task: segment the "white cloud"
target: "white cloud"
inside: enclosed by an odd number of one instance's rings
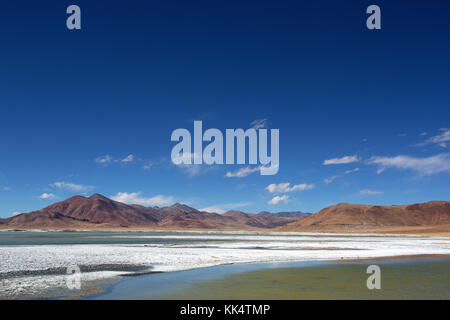
[[[206,212],[223,214],[224,213],[227,211],[238,208],[245,207],[251,204],[250,202],[246,202],[242,203],[237,203],[221,204],[208,207],[207,207],[200,209],[200,211],[204,211]]]
[[[198,163],[203,161],[202,153],[198,153],[184,152],[183,153],[179,153],[179,154],[175,156],[177,161],[183,161],[179,164],[174,164],[179,166],[193,164]],[[187,164],[183,163],[185,162],[189,163]]]
[[[394,168],[402,170],[412,170],[417,172],[422,175],[429,175],[444,172],[450,172],[450,153],[443,153],[435,156],[428,157],[422,158],[418,158],[402,155],[397,156],[393,157],[384,157],[374,156],[369,160],[369,164],[375,164],[381,166],[376,172],[380,174],[388,168]]]
[[[447,147],[447,142],[450,141],[450,129],[444,128],[441,129],[441,134],[437,135],[432,137],[427,140],[429,143],[433,143],[437,144],[442,147]]]
[[[346,156],[339,158],[334,158],[326,160],[323,161],[323,165],[345,164],[352,163],[360,161],[359,160],[358,156],[354,155],[350,156]]]
[[[450,142],[450,129],[446,128],[441,128],[440,131],[441,133],[435,136],[433,136],[421,143],[416,144],[415,146],[424,146],[430,144],[436,144],[443,148],[447,148],[447,143]],[[422,137],[425,134],[421,134]]]
[[[173,197],[171,196],[157,195],[153,197],[147,198],[141,197],[141,192],[133,192],[129,193],[125,192],[118,192],[115,196],[109,197],[113,200],[124,203],[129,204],[137,204],[145,206],[165,206],[171,204],[175,202]]]
[[[199,175],[201,172],[202,174],[202,165],[193,165],[195,164],[190,165],[186,165],[180,164],[182,165],[177,165],[181,168],[186,172],[188,176],[193,177]]]
[[[165,158],[161,158],[161,159],[153,161],[153,160],[151,161],[147,160],[143,166],[143,169],[146,170],[151,170],[158,166],[159,166],[165,163]]]
[[[112,162],[117,163],[130,163],[135,161],[138,160],[133,154],[130,154],[124,158],[120,159],[114,158],[112,156],[108,155],[101,156],[96,158],[94,161],[97,163],[105,165],[105,166]]]
[[[126,163],[133,162],[135,158],[136,157],[132,154],[129,154],[128,156],[121,160],[120,160],[121,162]]]
[[[419,136],[425,136],[429,134],[427,132],[423,132],[419,134],[421,135]]]
[[[281,202],[286,203],[289,201],[289,197],[288,195],[284,195],[282,196],[276,196],[269,201],[268,202],[269,205],[276,205]]]
[[[348,170],[347,170],[343,173],[347,175],[348,174],[349,174],[360,171],[360,168],[356,168]]]
[[[107,164],[111,162],[112,161],[112,157],[108,155],[103,155],[105,156],[97,157],[94,161],[97,163],[103,164]]]
[[[356,172],[360,171],[360,168],[353,168],[355,169],[351,169],[344,171],[344,173],[339,175],[335,175],[324,179],[324,183],[329,184],[333,182],[336,179],[342,176],[343,175],[347,175]]]
[[[191,163],[192,164],[186,164],[182,163],[178,164],[174,164],[175,166],[179,168],[186,173],[189,177],[193,177],[201,174],[207,172],[213,168],[215,167],[213,166],[198,164],[193,164],[197,161],[198,162],[202,161],[202,154],[196,153],[185,152],[182,154],[180,154],[180,158],[183,159],[190,159]]]
[[[146,170],[151,170],[155,165],[154,163],[150,162],[148,163],[144,165],[143,164],[143,169]]]
[[[2,189],[4,190],[2,191],[9,191],[12,189],[8,186],[4,186]]]
[[[382,191],[378,191],[374,190],[362,189],[364,190],[360,190],[359,193],[361,195],[378,195],[383,193]]]
[[[233,172],[227,172],[225,176],[226,177],[235,177],[242,178],[247,176],[251,174],[260,170],[260,167],[255,167],[253,168],[249,167],[245,167]]]
[[[76,192],[86,192],[94,188],[92,186],[88,186],[77,184],[66,182],[54,182],[54,183],[49,185],[54,188],[64,189]]]
[[[41,199],[50,199],[55,198],[55,195],[52,193],[43,193],[38,197]]]
[[[335,175],[328,178],[325,178],[324,181],[324,183],[329,184],[333,182],[333,181],[339,177],[338,175]]]
[[[269,191],[271,193],[284,193],[298,191],[308,190],[314,188],[314,184],[305,184],[307,183],[294,185],[291,187],[289,182],[285,182],[287,183],[272,184],[268,185],[265,189]]]
[[[259,129],[266,128],[268,120],[266,119],[259,119],[252,121],[250,125],[252,126],[251,127],[255,129]]]

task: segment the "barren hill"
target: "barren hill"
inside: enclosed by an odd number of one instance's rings
[[[13,229],[26,230],[35,229],[58,230],[207,230],[249,231],[312,232],[373,232],[396,233],[450,233],[450,202],[438,201],[409,205],[385,206],[350,204],[344,203],[328,207],[312,215],[296,212],[288,212],[276,213],[262,212],[254,214],[237,211],[229,211],[223,214],[204,212],[183,204],[177,203],[171,206],[163,207],[149,207],[133,204],[127,204],[112,200],[99,194],[95,194],[89,197],[75,196],[42,209],[28,213],[23,213],[0,221],[0,229]]]
[[[43,209],[27,213],[23,213],[4,220],[0,222],[0,229],[66,229],[70,230],[91,229],[115,229],[128,228],[132,230],[252,230],[271,229],[296,220],[295,218],[278,217],[269,215],[244,214],[238,219],[230,214],[221,215],[216,213],[202,212],[186,205],[177,203],[171,206],[159,208],[155,207],[145,207],[140,205],[117,202],[99,194],[95,194],[89,197],[75,196],[63,201],[55,203]]]
[[[440,201],[433,201],[431,202],[409,205],[380,206],[374,205],[365,205],[342,203],[328,207],[310,216],[304,218],[292,223],[280,227],[278,231],[321,232],[368,232],[373,231],[378,232],[409,233],[409,230],[432,232],[434,230],[441,232],[450,232],[450,202]]]

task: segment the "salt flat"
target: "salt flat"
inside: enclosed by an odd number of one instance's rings
[[[85,237],[89,238],[90,244],[40,245],[0,245],[0,296],[17,294],[26,288],[59,286],[63,285],[64,270],[71,265],[86,266],[114,265],[133,266],[140,266],[147,271],[164,272],[184,270],[224,264],[237,263],[316,260],[350,259],[423,254],[450,254],[450,242],[447,238],[408,236],[328,235],[318,234],[296,235],[251,235],[171,234],[167,235],[149,234],[129,234],[93,236],[86,232]],[[83,274],[86,280],[98,279],[130,273],[124,267],[124,271],[104,270]],[[114,239],[133,239],[134,243],[126,243],[100,244],[96,243],[96,237]],[[59,275],[47,275],[43,272],[50,269],[61,270]],[[31,271],[31,274],[23,274]]]

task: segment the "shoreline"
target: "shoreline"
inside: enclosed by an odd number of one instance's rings
[[[416,255],[402,255],[353,259],[327,259],[305,260],[268,261],[243,262],[219,264],[210,266],[203,266],[185,269],[170,271],[152,271],[147,268],[141,266],[119,265],[114,266],[114,270],[99,268],[102,266],[84,266],[84,269],[91,270],[84,273],[88,278],[83,280],[83,284],[81,290],[69,291],[66,289],[49,290],[50,295],[44,296],[41,294],[31,294],[17,299],[84,299],[101,298],[113,289],[118,284],[129,279],[141,279],[153,275],[165,275],[170,277],[171,275],[189,272],[201,272],[206,269],[213,271],[224,267],[250,269],[243,273],[259,270],[271,269],[270,265],[277,265],[277,269],[281,269],[302,268],[303,266],[354,263],[392,262],[397,263],[404,261],[418,261],[450,259],[450,254],[418,254]],[[89,279],[92,270],[98,271],[115,272],[119,273],[102,278]],[[31,271],[31,276],[46,276],[50,275],[59,276],[65,276],[65,273],[47,273],[47,269],[40,271]],[[230,272],[232,274],[241,272]]]
[[[100,290],[108,280],[113,284],[125,279],[148,277],[160,278],[167,274],[171,280],[177,274],[202,272],[211,269],[220,271],[222,268],[245,269],[258,264],[281,265],[312,263],[320,264],[325,263],[357,262],[416,259],[450,258],[450,244],[446,238],[439,237],[419,236],[332,234],[305,233],[297,234],[273,233],[269,234],[253,233],[233,233],[175,232],[122,233],[114,234],[97,232],[75,233],[41,233],[25,232],[20,237],[12,233],[5,234],[0,238],[2,259],[0,259],[0,298],[44,298],[60,298],[91,295],[93,289]],[[77,293],[67,291],[65,270],[72,265],[80,266],[82,279],[87,291],[83,289]]]
[[[415,255],[402,255],[392,256],[374,257],[354,259],[347,259],[333,260],[333,261],[346,263],[347,262],[376,262],[381,261],[385,262],[390,261],[415,260],[438,259],[446,259],[446,258],[450,259],[450,254],[419,254]]]
[[[158,300],[173,299],[212,300],[216,299],[208,296],[206,298],[190,297],[183,292],[183,287],[188,286],[191,291],[195,291],[198,286],[207,286],[219,282],[215,289],[220,290],[234,285],[226,284],[226,283],[236,277],[242,281],[246,281],[247,276],[257,273],[274,273],[281,274],[308,269],[312,270],[324,268],[330,268],[349,265],[353,266],[362,263],[370,263],[377,262],[382,264],[397,265],[408,264],[435,263],[445,261],[450,263],[450,255],[445,254],[441,255],[420,255],[391,256],[357,259],[333,260],[305,260],[274,262],[261,262],[233,263],[229,264],[160,273],[157,277],[161,277],[170,283],[170,277],[182,279],[178,287],[161,288],[162,293],[142,293],[142,296],[135,292],[131,299],[153,299]],[[124,277],[106,288],[103,292],[96,293],[92,295],[86,295],[80,299],[86,300],[99,299],[129,299],[123,296],[137,283],[143,283],[155,281],[159,283],[159,279],[151,280],[152,275],[149,274],[145,275],[138,275],[134,280],[128,277]],[[259,280],[265,284],[268,280],[263,278]],[[245,297],[238,297],[237,299],[248,299]],[[198,275],[207,273],[206,277],[203,275],[199,277]],[[143,289],[138,287],[137,292]],[[217,275],[210,276],[215,273],[217,271]],[[229,297],[227,298],[232,300],[235,298]],[[215,294],[221,294],[219,291]],[[181,297],[177,295],[181,293]]]
[[[450,231],[446,232],[419,232],[415,233],[408,230],[404,230],[401,232],[389,232],[381,230],[369,230],[365,232],[344,232],[340,230],[335,232],[331,231],[278,231],[256,230],[193,230],[165,229],[4,229],[0,228],[0,233],[5,232],[37,232],[35,233],[42,232],[42,233],[49,232],[86,233],[92,232],[105,233],[113,233],[117,232],[130,233],[181,233],[204,234],[234,234],[269,235],[312,235],[316,234],[327,235],[339,235],[372,236],[396,236],[413,237],[417,236],[426,237],[439,237],[450,238]]]

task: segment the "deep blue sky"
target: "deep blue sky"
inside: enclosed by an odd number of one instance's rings
[[[450,160],[448,143],[450,123],[450,3],[446,1],[167,1],[3,1],[0,11],[0,108],[0,217],[41,208],[75,194],[99,193],[116,197],[120,191],[124,199],[150,205],[184,202],[198,208],[238,209],[249,212],[294,210],[313,211],[338,202],[397,204],[450,199]],[[246,128],[256,119],[267,119],[267,128],[280,128],[280,172],[274,176],[261,176],[257,172],[244,177],[226,178],[226,172],[234,172],[247,166],[203,166],[199,168],[179,168],[170,163],[171,131],[180,127],[192,130],[193,120],[203,120],[204,128]],[[66,27],[66,6],[78,4],[82,11],[82,31],[69,31]],[[380,5],[382,13],[382,30],[371,31],[366,28],[366,7],[371,4]],[[313,189],[276,194],[265,189],[268,184],[286,183],[314,185]],[[324,160],[354,155],[359,161],[345,164],[323,165]],[[274,206],[267,203],[276,196],[285,197]],[[98,164],[98,158],[109,156],[109,162]],[[130,154],[133,161],[122,162]]]

